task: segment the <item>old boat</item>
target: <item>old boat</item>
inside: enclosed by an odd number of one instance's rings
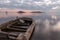
[[[18,18],[14,20],[12,20],[3,24],[0,25],[0,40],[29,40],[35,27],[35,24],[33,19],[31,18],[21,17],[23,18]]]

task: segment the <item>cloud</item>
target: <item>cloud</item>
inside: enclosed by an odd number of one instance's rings
[[[60,8],[59,6],[55,6],[57,7],[53,7],[52,9],[56,9]]]
[[[57,3],[60,4],[60,0],[58,0]]]
[[[53,3],[52,2],[51,0],[44,0],[42,1],[34,1],[35,4],[39,6],[41,5],[45,5],[48,6]]]
[[[12,8],[23,9],[24,9],[37,10],[41,10],[46,11],[51,10],[57,8],[56,6],[60,6],[60,0],[0,0],[0,8],[4,7],[8,8]],[[24,7],[23,8],[23,6],[24,6]]]
[[[39,1],[37,2],[36,0],[34,3],[39,6],[43,5],[43,2]]]
[[[18,3],[24,3],[24,0],[13,0],[16,1]]]
[[[52,1],[50,0],[45,0],[43,1],[45,5],[50,6],[48,5],[52,4]]]
[[[0,4],[10,3],[10,0],[0,0]]]

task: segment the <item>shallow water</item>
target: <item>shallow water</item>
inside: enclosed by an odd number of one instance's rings
[[[7,22],[7,21],[15,19],[17,16],[20,17],[29,17],[34,19],[36,24],[35,29],[31,38],[31,40],[60,40],[60,14],[58,13],[24,13],[20,14],[16,13],[6,13],[8,14],[4,13],[0,13],[0,24]]]

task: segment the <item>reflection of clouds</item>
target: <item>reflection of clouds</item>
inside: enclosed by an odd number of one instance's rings
[[[0,14],[0,18],[4,16],[5,15]]]
[[[56,31],[60,31],[60,21],[58,22],[53,26],[53,30]]]
[[[7,17],[8,16],[20,16],[16,13],[8,13]]]
[[[0,13],[0,18],[4,17],[8,17],[4,14],[6,13]]]
[[[31,13],[23,13],[22,16],[31,16],[33,14]]]
[[[60,30],[60,22],[57,23],[56,21],[57,21],[57,17],[56,16],[53,16],[51,20],[46,19],[43,21],[44,20],[38,19],[38,20],[36,20],[36,23],[40,25],[39,27],[41,28],[40,30],[42,30],[43,31],[43,33],[49,33],[52,30],[52,31],[55,30],[55,31],[59,31]],[[53,20],[53,19],[55,19]],[[41,25],[40,24],[41,24]]]
[[[49,31],[50,23],[50,22],[47,18],[44,22],[43,20],[43,24],[45,27],[45,32],[48,31]]]
[[[38,19],[34,22],[37,23],[38,23],[38,24],[42,22],[42,20]]]
[[[60,39],[60,32],[59,34],[60,28],[60,20],[58,23],[58,20],[56,16],[55,15],[51,16],[50,17],[48,16],[49,17],[42,16],[46,18],[41,18],[36,20],[37,25],[38,25],[40,26],[36,26],[35,31],[35,35],[33,35],[37,37],[34,39],[38,38],[36,39],[46,40],[57,40],[55,39],[59,40],[58,39],[60,40],[59,37]],[[44,39],[44,38],[45,38],[46,39]]]
[[[27,16],[40,16],[40,14],[36,13],[30,13],[26,12],[28,13],[23,13],[18,15]]]
[[[50,25],[50,21],[48,19],[44,19],[46,20],[44,21],[40,19],[36,20],[36,23],[40,25],[39,26],[38,29],[44,34],[48,32],[49,32]]]
[[[53,19],[57,19],[58,18],[54,15],[50,17]]]
[[[46,21],[42,21],[44,26],[45,26],[45,30],[43,31],[47,32],[52,30],[53,32],[53,30],[58,31],[60,30],[60,22],[56,23],[55,24],[55,20],[50,20],[50,21],[47,19],[44,20]]]
[[[8,14],[4,13],[0,13],[0,18],[4,17],[2,18],[11,17],[20,16],[16,13],[6,13]]]

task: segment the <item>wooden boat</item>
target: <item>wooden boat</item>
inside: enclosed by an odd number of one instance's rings
[[[21,17],[23,18],[18,18],[14,20],[12,20],[3,24],[0,25],[0,40],[29,40],[35,27],[35,24],[33,19],[31,18]]]

